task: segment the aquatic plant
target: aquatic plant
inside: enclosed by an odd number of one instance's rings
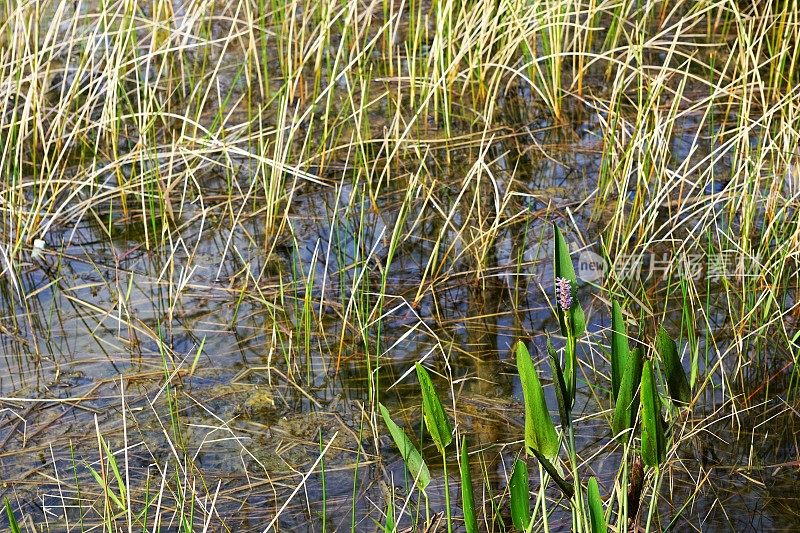
[[[548,459],[556,458],[559,448],[559,440],[547,407],[541,383],[531,360],[530,354],[522,341],[516,343],[516,357],[517,367],[522,384],[525,409],[525,444],[530,453],[538,452]]]
[[[575,396],[570,396],[555,349],[548,337],[547,346],[561,422],[561,428],[569,457],[573,488],[560,475],[557,461],[560,442],[545,401],[541,383],[524,343],[518,341],[515,348],[518,371],[522,382],[525,411],[525,450],[534,454],[540,463],[571,500],[573,531],[605,532],[608,528],[596,478],[591,476],[584,492],[578,467],[571,412]],[[621,306],[612,301],[611,361],[612,367],[612,399],[614,403],[612,433],[628,450],[634,446],[634,431],[641,412],[641,444],[639,453],[645,465],[657,468],[666,460],[667,440],[662,416],[660,393],[657,387],[653,359],[644,358],[641,346],[630,351]],[[511,480],[512,515],[516,529],[527,530],[530,521],[527,487],[527,469],[524,462],[517,458]],[[666,358],[665,379],[670,384],[670,391],[688,391],[688,382],[678,360],[675,345],[663,328],[659,328],[656,340],[656,351]],[[556,278],[559,318],[566,320],[567,343],[564,350],[576,355],[576,342],[568,312],[574,301],[562,306],[569,281],[563,278]],[[622,505],[617,528],[627,528],[627,516]],[[561,257],[562,272],[567,272],[568,255]],[[585,491],[588,499],[588,516],[581,496]],[[548,516],[542,510],[542,522],[547,528]],[[686,396],[678,395],[676,402],[685,403]],[[615,379],[619,381],[616,391],[614,386]],[[556,228],[556,239],[561,237]],[[620,471],[626,471],[624,463]],[[620,367],[624,368],[620,377]]]

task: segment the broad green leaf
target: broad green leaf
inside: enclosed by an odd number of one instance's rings
[[[612,428],[614,435],[618,436],[623,432],[633,427],[635,423],[636,416],[638,411],[638,400],[637,391],[641,380],[642,366],[642,356],[641,349],[637,348],[630,352],[623,376],[615,406]],[[625,435],[620,437],[627,441],[629,436]]]
[[[417,486],[424,491],[430,482],[431,478],[428,468],[421,455],[403,429],[392,420],[386,408],[381,404],[379,404],[382,416],[399,451],[407,468],[416,481]]]
[[[547,343],[547,348],[549,356],[551,371],[555,381],[555,388],[562,428],[567,428],[571,422],[570,418],[571,406],[568,406],[568,394],[564,377],[556,352],[548,336]]]
[[[612,391],[614,401],[617,399],[624,372],[630,352],[627,335],[626,327],[622,311],[617,301],[612,300],[612,332],[611,355]]]
[[[580,336],[585,330],[585,316],[577,297],[577,280],[570,254],[569,248],[557,225],[553,224],[555,238],[554,255],[554,276],[569,279],[572,289],[572,305],[567,312],[569,316],[569,322],[572,335],[576,338]],[[563,335],[567,337],[569,332],[567,330],[567,322],[564,318],[564,313],[558,307],[559,321]]]
[[[20,529],[17,521],[8,498],[5,498],[5,509],[9,524],[10,531],[13,533],[20,533]]]
[[[661,326],[658,331],[656,339],[656,348],[662,362],[670,396],[674,402],[688,405],[691,400],[691,390],[686,376],[683,370],[675,341],[671,338],[665,329]]]
[[[527,464],[518,458],[515,462],[510,484],[512,520],[515,528],[520,531],[525,531],[530,523],[530,499],[528,481],[528,473]]]
[[[452,442],[452,427],[438,396],[429,375],[423,366],[417,362],[415,365],[422,392],[425,424],[430,434],[441,453],[444,453],[444,449]]]
[[[588,500],[590,516],[591,528],[592,533],[607,533],[608,528],[606,522],[603,509],[603,504],[599,492],[598,484],[596,479],[593,475],[589,480],[587,489],[588,495]]]
[[[666,454],[663,421],[661,417],[661,404],[653,373],[652,362],[649,360],[644,363],[641,380],[642,426],[641,444],[642,448],[642,459],[647,466],[657,466],[663,462]]]
[[[466,436],[462,436],[461,451],[460,470],[461,484],[462,506],[465,525],[467,533],[478,533],[478,527],[469,462]]]
[[[531,359],[530,355],[524,343],[518,340],[516,350],[516,362],[522,385],[525,408],[525,439],[526,447],[539,452],[548,459],[552,459],[558,455],[559,447],[559,440],[552,420],[549,413],[540,381]]]

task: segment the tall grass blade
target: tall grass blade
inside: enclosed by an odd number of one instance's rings
[[[687,405],[691,402],[691,391],[689,383],[680,361],[676,343],[662,326],[660,326],[656,338],[656,348],[662,362],[665,374],[668,389],[670,396],[674,402]]]
[[[665,439],[663,423],[661,416],[661,404],[652,369],[652,361],[648,360],[644,364],[641,380],[642,424],[642,433],[641,437],[642,455],[645,464],[649,466],[659,466],[665,459]]]
[[[615,401],[617,399],[624,372],[630,352],[627,336],[627,332],[625,323],[621,308],[616,300],[612,300],[612,335],[611,352],[612,396]]]
[[[403,429],[392,420],[387,409],[381,404],[379,404],[380,411],[385,422],[406,466],[411,474],[414,478],[419,489],[424,491],[431,481],[430,472],[421,455]]]
[[[559,439],[547,407],[541,383],[527,348],[523,342],[518,340],[516,350],[516,362],[522,385],[525,408],[525,444],[528,449],[537,451],[549,460],[558,455],[559,445]]]
[[[591,528],[592,533],[607,533],[608,530],[603,509],[603,504],[600,496],[598,484],[596,479],[593,475],[589,480],[587,489]]]
[[[530,523],[530,499],[528,483],[528,473],[527,464],[518,458],[515,462],[510,484],[512,520],[515,528],[520,531],[525,531]]]
[[[616,402],[612,425],[612,429],[615,436],[617,436],[634,426],[635,421],[638,410],[638,402],[637,391],[641,380],[642,366],[642,356],[641,349],[637,348],[630,352]],[[622,439],[627,440],[627,435]]]
[[[429,432],[440,452],[444,453],[445,448],[452,442],[452,427],[438,396],[428,373],[422,365],[417,362],[415,365],[418,378],[421,387],[424,411],[424,418],[425,424]]]
[[[9,523],[9,528],[12,533],[20,533],[20,529],[17,521],[8,499],[9,498],[5,498],[5,509]]]
[[[460,473],[461,481],[462,506],[465,526],[467,533],[478,533],[478,526],[469,462],[467,443],[467,438],[463,435],[461,443]]]

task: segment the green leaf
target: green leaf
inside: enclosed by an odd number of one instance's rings
[[[444,453],[444,449],[452,442],[452,427],[438,396],[429,375],[423,366],[417,362],[415,365],[422,392],[425,425],[438,448],[441,453]]]
[[[599,492],[598,484],[596,479],[593,475],[588,482],[588,499],[591,527],[592,533],[607,533],[607,526],[604,514],[602,501]]]
[[[615,401],[617,399],[624,372],[630,352],[627,335],[626,327],[622,311],[617,301],[612,300],[612,337],[611,350],[612,396]]]
[[[527,464],[518,458],[515,462],[510,484],[512,520],[515,528],[520,531],[525,531],[530,523],[530,499],[528,483],[528,473]]]
[[[556,483],[565,496],[570,500],[574,494],[574,488],[562,476],[557,467],[541,454],[535,450],[532,451],[534,455],[548,474]]]
[[[572,290],[572,305],[567,312],[569,316],[569,325],[573,337],[578,338],[585,330],[585,316],[577,297],[577,279],[570,255],[569,248],[557,225],[553,223],[555,239],[554,262],[554,276],[569,279]],[[564,313],[557,305],[562,334],[567,337],[569,333],[567,329],[567,322],[564,317]]]
[[[661,404],[653,373],[652,362],[649,360],[644,363],[641,379],[642,425],[641,443],[642,447],[642,459],[647,466],[657,466],[663,462],[666,454],[664,429],[661,414]]]
[[[674,402],[688,405],[691,400],[691,390],[685,373],[682,366],[675,341],[671,338],[665,329],[661,326],[658,331],[656,339],[656,348],[663,365],[668,389],[670,396]]]
[[[465,526],[467,533],[478,533],[478,527],[469,462],[466,436],[462,436],[461,451],[460,470],[461,484],[462,504]]]
[[[568,392],[561,367],[555,350],[549,337],[547,338],[547,348],[549,356],[551,371],[555,380],[555,388],[562,428],[567,428],[571,422],[570,417],[571,406],[567,405]]]
[[[114,455],[108,445],[107,441],[101,437],[101,440],[107,456],[112,471],[116,480],[119,491],[119,497],[118,501],[122,502],[126,501],[126,487],[119,469]],[[124,511],[126,510],[124,503],[121,506],[121,510]]]
[[[387,503],[385,521],[384,520],[383,531],[386,533],[391,533],[395,531],[396,525],[394,519],[394,502],[392,496]]]
[[[638,409],[638,400],[637,391],[641,380],[642,366],[642,356],[641,349],[637,348],[630,352],[616,402],[612,426],[613,434],[626,441],[628,440],[628,435],[619,435],[634,426]]]
[[[5,509],[9,524],[10,531],[13,533],[20,533],[20,529],[17,521],[8,498],[5,498]]]
[[[522,385],[525,408],[525,442],[527,448],[538,451],[549,460],[558,455],[559,447],[559,440],[552,420],[549,413],[540,381],[531,359],[530,355],[524,343],[518,340],[516,350],[516,362]]]
[[[119,498],[107,485],[100,474],[92,467],[87,465],[91,474],[95,479],[98,484],[102,487],[105,493],[112,501],[119,508],[124,511],[125,507],[123,503]]]
[[[403,429],[392,420],[386,408],[381,404],[379,404],[382,416],[399,451],[407,468],[416,481],[417,486],[424,491],[430,482],[431,478],[428,468],[421,455]]]

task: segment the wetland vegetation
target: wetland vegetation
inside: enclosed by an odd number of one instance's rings
[[[800,7],[795,0],[7,0],[0,4],[0,476],[0,528],[15,531],[315,531],[792,531],[800,529],[797,368],[800,345]]]

